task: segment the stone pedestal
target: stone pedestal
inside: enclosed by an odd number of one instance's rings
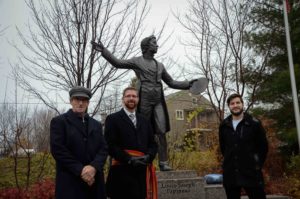
[[[205,194],[205,199],[225,199],[226,197],[225,191],[222,185],[220,184],[216,184],[218,185],[206,185],[204,186]]]
[[[225,190],[221,184],[213,185],[209,185],[205,183],[204,178],[198,177],[196,171],[186,170],[188,171],[175,171],[161,172],[157,172],[158,186],[158,199],[226,199]],[[272,195],[267,195],[267,199],[290,199],[286,196]],[[242,196],[241,199],[248,199],[248,196]]]
[[[289,197],[288,196],[274,195],[267,195],[266,198],[269,199],[289,199]],[[241,199],[249,199],[248,196],[242,196]]]
[[[196,172],[194,171],[170,171],[166,172],[157,172],[158,184],[158,198],[161,199],[205,199],[204,186],[204,180],[202,177],[198,177]]]
[[[205,199],[226,199],[226,196],[225,191],[222,185],[205,185]],[[269,199],[291,199],[287,196],[275,195],[267,195],[266,198]],[[241,199],[249,199],[248,196],[242,196]]]

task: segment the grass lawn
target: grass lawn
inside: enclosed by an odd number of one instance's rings
[[[33,183],[46,178],[54,178],[55,174],[55,162],[52,156],[48,153],[40,153],[32,155],[31,160],[30,173],[29,184]],[[0,158],[0,189],[11,187],[16,187],[16,181],[14,173],[14,158],[10,157],[5,158]],[[28,164],[28,159],[25,157],[19,157],[17,160],[17,176],[20,187],[26,186],[26,180]]]

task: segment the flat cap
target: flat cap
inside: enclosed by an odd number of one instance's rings
[[[77,97],[84,97],[90,99],[92,96],[91,90],[82,86],[76,86],[72,88],[71,89],[69,92],[69,94],[70,98]]]

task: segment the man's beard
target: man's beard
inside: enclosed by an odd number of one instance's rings
[[[137,103],[135,102],[129,101],[131,102],[124,103],[126,107],[126,108],[131,109],[135,109],[137,105]],[[133,103],[133,104],[132,105],[132,103]]]
[[[243,112],[243,108],[241,109],[239,110],[241,111],[235,112],[231,110],[230,111],[232,115],[236,116],[240,116]]]

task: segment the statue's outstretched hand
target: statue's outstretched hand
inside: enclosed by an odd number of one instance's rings
[[[199,79],[194,79],[189,81],[189,86],[192,87],[193,83],[197,81]]]
[[[203,92],[207,89],[209,81],[210,80],[204,77],[202,77],[200,78],[191,80],[190,82],[189,80],[190,87],[189,89],[192,94],[197,95],[201,94]]]
[[[96,41],[91,41],[92,47],[94,49],[97,51],[102,52],[104,47],[104,46],[100,40],[99,43],[95,42]]]

